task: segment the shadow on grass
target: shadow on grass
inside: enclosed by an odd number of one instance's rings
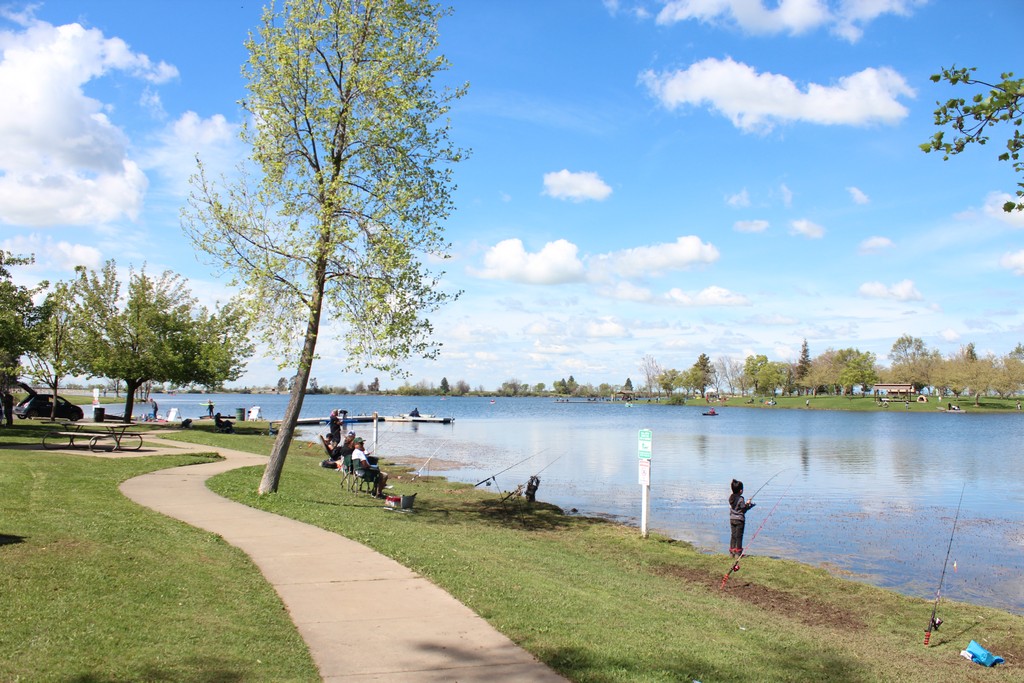
[[[209,657],[203,658],[191,658],[177,665],[173,669],[148,666],[139,672],[138,680],[158,682],[176,682],[185,680],[200,683],[233,683],[247,679],[251,672],[247,673],[232,667],[230,661]],[[113,680],[120,680],[97,674],[87,673],[67,680],[76,683],[108,683]]]
[[[7,545],[22,543],[25,541],[25,537],[14,535],[0,534],[0,546]]]
[[[658,662],[642,672],[635,671],[636,661],[628,657],[619,658],[609,652],[602,654],[576,649],[563,649],[542,658],[547,664],[572,680],[599,680],[602,673],[613,671],[620,675],[611,680],[630,680],[633,674],[642,674],[644,680],[695,681],[828,681],[832,683],[853,683],[872,679],[866,668],[854,659],[823,651],[803,650],[796,654],[784,644],[766,647],[756,663],[742,657],[724,658],[715,654],[701,655],[702,644],[695,643],[692,651],[686,653],[662,651],[658,653]]]

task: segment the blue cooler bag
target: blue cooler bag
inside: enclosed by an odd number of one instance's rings
[[[994,655],[972,639],[966,649],[972,656],[976,662],[985,666],[990,667],[1004,662],[1004,658]]]

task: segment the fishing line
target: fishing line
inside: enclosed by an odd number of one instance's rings
[[[495,473],[480,481],[474,484],[474,488],[489,481],[493,481],[496,483],[495,477],[516,467],[522,464],[548,450],[552,447],[549,446],[537,452],[530,455],[518,462],[500,471]]]
[[[546,469],[563,457],[567,453],[563,453],[543,467],[543,468],[534,474],[533,476],[537,476]]]
[[[785,497],[792,485],[796,480],[795,476],[769,512],[765,517],[753,535],[741,554],[734,562],[727,573],[723,577],[720,587],[720,589],[724,589],[728,580],[732,573],[740,570],[740,560],[747,555],[746,551],[753,543],[762,529],[763,529],[768,520],[773,514],[781,502]]]
[[[931,616],[927,627],[925,631],[924,643],[925,647],[929,645],[930,637],[933,630],[937,630],[943,621],[936,617],[937,609],[940,599],[942,586],[946,572],[952,544],[961,508],[966,482],[964,482],[958,504],[950,537],[946,555],[938,586]]]

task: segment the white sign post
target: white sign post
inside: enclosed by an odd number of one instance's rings
[[[641,429],[638,433],[639,480],[642,488],[642,500],[641,529],[642,537],[647,538],[648,534],[649,500],[651,461],[653,450],[652,442],[654,437],[651,429]]]

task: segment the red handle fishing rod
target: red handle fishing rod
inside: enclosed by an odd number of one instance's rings
[[[930,641],[930,637],[933,630],[937,630],[943,621],[936,616],[943,583],[946,572],[952,544],[961,508],[966,482],[965,482],[962,489],[956,512],[945,559],[938,586],[931,616],[927,627],[925,631],[923,646],[928,646]]]

